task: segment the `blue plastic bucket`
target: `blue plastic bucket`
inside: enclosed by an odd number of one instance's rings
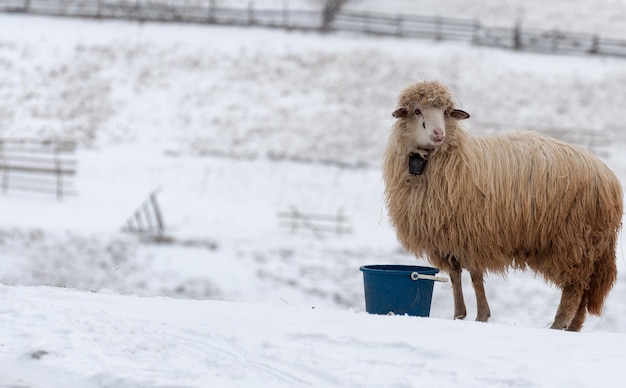
[[[367,265],[359,268],[363,273],[366,309],[369,314],[392,314],[428,317],[430,313],[434,280],[419,279],[419,275],[427,275],[434,276],[440,271],[436,268],[419,266],[393,265]]]

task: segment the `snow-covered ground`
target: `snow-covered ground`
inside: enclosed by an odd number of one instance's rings
[[[0,349],[1,359],[0,387],[137,387],[248,387],[252,386],[293,387],[303,386],[324,387],[416,387],[420,386],[505,387],[618,386],[624,377],[621,367],[626,351],[626,335],[604,333],[580,334],[502,325],[397,316],[376,316],[350,311],[336,311],[298,307],[212,301],[184,301],[158,297],[152,298],[123,297],[106,293],[93,294],[45,287],[29,288],[0,286],[0,313],[5,327]]]
[[[368,316],[364,311],[360,265],[390,263],[414,264],[415,260],[401,251],[385,215],[379,165],[398,91],[412,81],[437,78],[451,85],[472,118],[467,124],[472,134],[520,128],[556,129],[599,154],[624,182],[626,175],[623,138],[626,73],[623,60],[522,54],[458,44],[222,27],[126,23],[0,15],[0,135],[5,137],[70,138],[78,143],[77,196],[59,202],[45,195],[10,192],[0,198],[0,304],[6,334],[0,341],[0,386],[54,387],[237,386],[263,385],[366,386],[383,385],[544,386],[618,384],[621,378],[618,362],[625,356],[626,306],[622,302],[626,281],[622,274],[607,301],[604,318],[590,318],[581,335],[548,331],[560,294],[531,273],[512,273],[505,279],[490,275],[486,286],[493,316],[491,324],[451,321],[452,298],[449,284],[436,284],[430,319]],[[293,206],[305,212],[334,213],[342,209],[350,220],[352,235],[317,237],[303,230],[295,234],[280,226],[276,214]],[[124,222],[157,186],[170,240],[156,245],[120,231]],[[471,284],[465,279],[470,317],[474,311]],[[620,243],[617,264],[622,271],[626,263]]]

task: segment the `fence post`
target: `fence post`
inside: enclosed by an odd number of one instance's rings
[[[152,231],[154,226],[153,219],[153,218],[150,212],[150,207],[148,202],[145,202],[142,207],[142,208],[144,215],[145,221],[146,219],[148,231]],[[158,227],[156,227],[156,228],[158,232]]]
[[[327,31],[329,30],[330,22],[332,19],[332,12],[328,3],[327,3],[324,8],[322,12],[322,21],[321,30],[323,31]]]
[[[476,19],[474,19],[473,28],[473,35],[472,40],[474,44],[478,44],[480,41],[480,35],[479,37],[480,31],[480,27],[481,29],[480,22]]]
[[[396,21],[397,27],[396,34],[398,37],[402,37],[403,35],[403,19],[402,15],[398,14],[396,17]]]
[[[339,10],[341,6],[341,0],[326,0],[326,2],[322,14],[322,28],[321,26],[322,31],[330,31],[330,26],[336,14]]]
[[[250,0],[248,4],[248,25],[253,25],[255,24],[254,17],[253,4],[253,0]]]
[[[57,200],[61,200],[63,196],[63,185],[62,170],[61,161],[59,155],[59,150],[58,146],[56,146],[54,151],[55,163],[55,167],[57,178]]]
[[[140,21],[142,21],[140,9],[140,4],[139,0],[136,0],[135,2],[135,6],[134,10],[135,14],[135,18]]]
[[[556,30],[554,30],[553,34],[552,47],[552,51],[553,53],[557,53],[558,52],[559,44],[559,32]]]
[[[343,208],[340,208],[338,211],[336,221],[336,235],[338,236],[342,234],[343,233],[343,229],[344,215]]]
[[[513,31],[513,48],[516,50],[520,50],[523,48],[522,39],[521,25],[521,21],[518,20],[515,25]]]
[[[2,163],[3,176],[2,185],[3,190],[3,194],[7,194],[6,193],[8,189],[8,172],[9,168],[7,160],[5,156],[5,143],[4,141],[0,141],[0,163]]]
[[[370,16],[368,12],[366,10],[363,14],[363,30],[366,34],[367,33],[370,31]]]
[[[158,231],[160,235],[165,229],[165,227],[162,216],[156,197],[156,190],[150,194],[150,201],[151,201],[154,212],[158,227]]]
[[[3,170],[3,193],[6,194],[8,190],[9,182],[9,172],[10,166],[7,164],[9,163],[5,161],[4,167]]]
[[[598,35],[593,34],[591,47],[589,51],[590,54],[598,54],[600,50],[599,49],[599,39]]]
[[[441,17],[437,16],[436,18],[435,16],[435,39],[437,40],[441,40],[443,39],[442,30],[442,21]]]
[[[214,23],[215,21],[215,15],[214,17],[215,9],[215,0],[210,0],[208,4],[208,15],[207,22],[210,23]]]
[[[134,215],[136,224],[138,228],[140,231],[144,229],[143,227],[143,223],[141,217],[141,212],[138,210],[136,210]]]
[[[289,12],[288,3],[285,1],[283,4],[283,27],[289,29]]]
[[[297,232],[299,219],[299,215],[298,211],[295,206],[292,205],[290,209],[291,213],[292,213],[291,222],[291,231],[294,235]]]

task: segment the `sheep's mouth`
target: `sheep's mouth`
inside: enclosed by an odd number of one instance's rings
[[[444,140],[444,136],[440,137],[433,135],[431,135],[430,138],[431,142],[435,145],[440,145]]]

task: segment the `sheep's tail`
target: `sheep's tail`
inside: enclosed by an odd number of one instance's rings
[[[616,247],[617,233],[612,233],[607,246],[602,254],[594,264],[594,268],[588,288],[585,292],[587,299],[587,309],[589,313],[599,316],[601,314],[605,298],[615,282],[617,277],[617,272],[615,248]]]

